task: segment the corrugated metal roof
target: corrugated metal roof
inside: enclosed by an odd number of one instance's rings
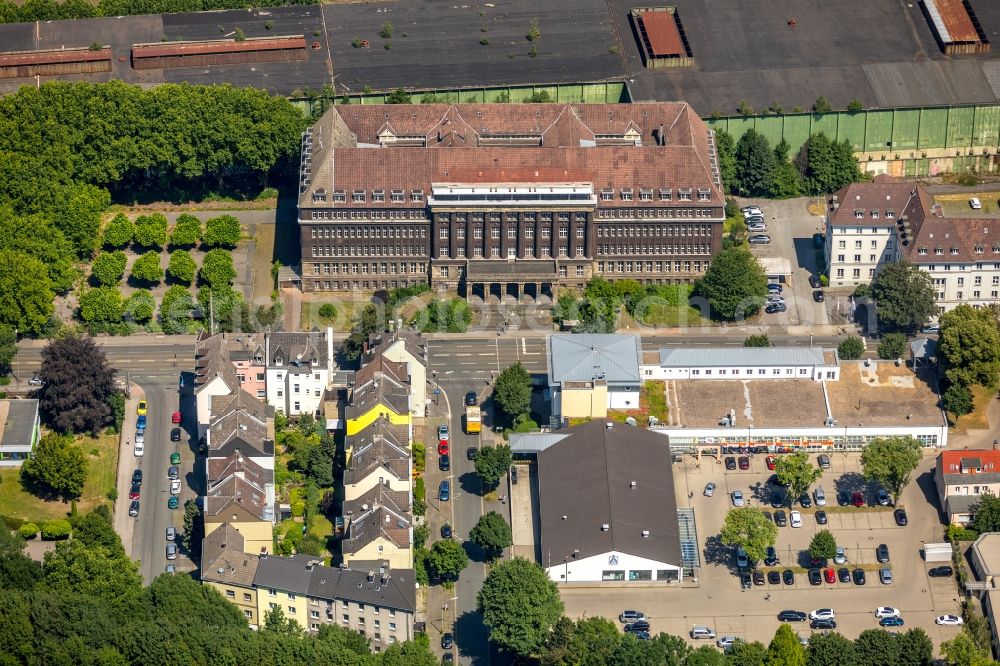
[[[686,55],[686,51],[683,45],[677,26],[675,16],[672,12],[664,11],[646,11],[639,14],[639,19],[642,23],[648,37],[653,54],[658,56],[673,55]]]
[[[11,52],[0,55],[0,67],[84,62],[104,60],[110,60],[112,56],[111,48],[104,48],[93,50],[86,48],[66,49],[43,51]]]
[[[621,383],[635,383],[640,381],[639,366],[641,359],[641,349],[639,337],[635,335],[609,334],[559,334],[548,337],[550,384],[571,381],[590,381],[602,378],[610,384]]]
[[[724,348],[719,347],[698,349],[676,348],[660,350],[660,366],[666,368],[707,367],[736,367],[740,366],[771,367],[825,365],[823,349],[816,347]]]
[[[962,0],[925,0],[925,5],[938,32],[945,43],[954,42],[978,42],[979,38],[971,19]]]
[[[133,45],[132,54],[133,58],[147,58],[169,56],[185,56],[224,53],[294,49],[306,49],[306,44],[304,36],[291,36],[287,37],[246,39],[242,41],[223,40],[137,44]]]
[[[542,452],[568,436],[568,433],[553,433],[511,433],[509,441],[512,453],[535,454]]]

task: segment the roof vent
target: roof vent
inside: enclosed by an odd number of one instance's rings
[[[610,525],[606,523],[601,525],[601,530],[604,532],[608,532],[610,528]]]
[[[563,521],[567,520],[567,516],[565,515],[563,515],[562,518]]]
[[[648,538],[650,534],[649,530],[643,530],[642,533],[642,537],[644,538]]]
[[[225,567],[220,567],[217,569],[217,573],[220,575],[224,574],[225,569],[223,568]]]
[[[634,489],[635,488],[637,487],[637,482],[635,481],[631,481],[630,483],[630,487]]]
[[[609,431],[610,430],[613,428],[613,422],[609,421],[606,423],[606,427]]]

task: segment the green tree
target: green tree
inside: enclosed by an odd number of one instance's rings
[[[854,113],[864,110],[864,106],[862,102],[855,98],[848,104],[847,109],[849,112]]]
[[[508,471],[512,462],[512,455],[509,445],[501,444],[495,446],[483,446],[476,457],[475,466],[476,473],[480,478],[484,487],[490,489],[496,488],[500,480]]]
[[[501,648],[525,657],[535,653],[543,644],[555,624],[563,614],[564,607],[555,584],[540,566],[523,558],[517,557],[497,563],[492,567],[477,595],[478,608],[489,631],[489,638]]]
[[[733,192],[737,173],[735,151],[735,143],[731,135],[723,129],[715,128],[714,130],[716,147],[718,158],[721,178],[725,192],[729,193]]]
[[[9,375],[12,369],[12,364],[17,352],[17,344],[16,333],[14,329],[8,325],[0,325],[0,377]]]
[[[963,384],[957,383],[952,383],[942,396],[942,407],[948,412],[957,418],[971,412],[974,406],[973,397],[969,388]]]
[[[979,533],[983,533],[1000,531],[1000,498],[998,498],[990,492],[985,492],[979,496],[979,501],[971,507],[972,520],[970,526]]]
[[[386,96],[385,104],[409,104],[412,102],[410,94],[402,88],[398,88]]]
[[[201,238],[201,222],[199,218],[189,214],[180,214],[177,219],[173,230],[170,236],[170,245],[173,247],[192,247],[198,244]]]
[[[123,213],[119,213],[109,221],[104,230],[103,235],[103,242],[104,246],[112,248],[123,248],[129,245],[133,240],[135,233],[135,226],[129,218]]]
[[[1000,376],[1000,334],[991,310],[976,309],[966,304],[962,304],[940,316],[941,331],[938,346],[947,378],[954,384],[994,386]]]
[[[209,247],[222,247],[235,248],[241,237],[241,226],[238,218],[231,215],[223,215],[207,220],[203,237],[204,244]]]
[[[824,133],[820,132],[809,137],[798,155],[797,164],[804,177],[805,191],[809,194],[820,194],[832,192],[861,179],[861,173],[853,153],[853,149],[847,141],[841,142],[831,141]]]
[[[702,645],[689,654],[684,662],[684,666],[728,666],[730,662],[725,655],[716,648],[708,645]]]
[[[748,348],[759,347],[770,347],[771,345],[769,338],[767,334],[762,333],[749,336],[744,340],[743,346]]]
[[[776,162],[774,153],[770,146],[766,137],[752,129],[746,130],[737,143],[735,153],[735,191],[742,196],[765,197],[769,195],[773,187],[772,183]]]
[[[817,99],[812,106],[813,112],[819,114],[831,113],[833,110],[832,106],[826,98],[821,95]]]
[[[455,581],[461,572],[468,564],[468,556],[460,543],[452,538],[435,542],[429,552],[426,561],[426,565],[433,580],[442,581]]]
[[[95,435],[103,428],[111,424],[112,412],[109,403],[110,397],[115,391],[113,370],[108,363],[104,353],[90,337],[69,336],[53,340],[42,350],[42,360],[39,376],[44,383],[39,391],[40,405],[46,425],[62,433],[89,432]]]
[[[754,314],[759,311],[767,295],[767,280],[765,272],[757,258],[744,247],[734,247],[722,251],[715,257],[706,273],[695,285],[695,293],[706,300],[714,313],[726,320],[737,320]]]
[[[266,612],[264,619],[262,630],[269,633],[282,634],[297,637],[303,637],[303,629],[295,619],[286,617],[280,605],[275,605]]]
[[[487,559],[494,560],[500,556],[504,550],[512,545],[512,534],[511,527],[501,515],[494,511],[490,511],[480,517],[477,523],[469,533],[470,540],[481,548],[486,553]]]
[[[906,333],[913,333],[937,313],[934,290],[929,272],[920,270],[916,265],[904,260],[897,263],[886,264],[876,274],[871,283],[871,295],[876,304],[878,323],[890,330],[896,330]]]
[[[108,191],[90,184],[77,183],[67,187],[63,194],[66,198],[60,205],[59,215],[54,218],[56,226],[74,247],[78,256],[82,258],[90,257],[97,244],[97,236],[100,228],[101,214],[110,204],[110,195]]]
[[[52,519],[44,522],[41,527],[42,538],[46,540],[60,540],[68,538],[73,531],[72,526],[68,520],[64,519]]]
[[[844,339],[838,346],[838,354],[842,360],[853,360],[861,358],[865,350],[863,341],[857,336],[852,335]]]
[[[775,474],[780,482],[789,486],[789,495],[790,503],[806,492],[812,484],[822,476],[822,469],[812,464],[807,453],[802,450],[788,455],[778,456],[775,462]]]
[[[9,529],[0,529],[0,578],[3,582],[0,599],[4,591],[30,591],[42,577],[41,567],[38,563],[24,555],[25,542],[20,536],[16,535]],[[3,645],[3,639],[0,638],[0,649]],[[10,618],[4,613],[5,621]],[[0,630],[0,636],[4,634]]]
[[[132,293],[124,303],[124,316],[140,324],[148,322],[152,318],[155,306],[155,302],[154,298],[149,290],[139,289]]]
[[[810,542],[808,552],[812,557],[824,560],[832,559],[835,555],[837,546],[835,538],[828,529],[824,529],[815,533]]]
[[[197,504],[194,500],[187,500],[184,505],[183,528],[181,536],[181,542],[185,549],[189,551],[193,550],[200,542],[200,510]]]
[[[900,654],[897,664],[901,666],[928,666],[933,663],[934,643],[923,629],[916,626],[897,636],[900,647]]]
[[[162,248],[167,243],[167,232],[168,222],[165,216],[160,213],[155,213],[148,215],[142,215],[137,218],[135,222],[135,229],[134,240],[139,246],[149,248]]]
[[[92,275],[97,281],[99,285],[106,286],[117,285],[124,273],[127,261],[125,253],[119,250],[119,251],[101,253],[94,261],[92,267]]]
[[[531,395],[531,377],[527,370],[518,362],[504,369],[498,376],[494,386],[493,399],[509,419],[513,420],[529,411]]]
[[[160,264],[160,254],[155,251],[149,251],[138,258],[134,263],[131,270],[131,277],[139,282],[151,284],[158,284],[163,278],[164,272]]]
[[[201,268],[198,275],[199,280],[213,289],[218,289],[230,286],[235,278],[236,273],[231,252],[221,249],[214,249],[206,253],[203,259]]]
[[[5,250],[0,250],[0,323],[16,329],[23,335],[34,335],[40,333],[53,313],[53,303],[55,296],[46,267],[37,259],[21,252]]]
[[[896,332],[886,334],[879,342],[878,347],[878,355],[880,359],[887,360],[902,358],[906,355],[907,341],[906,335]]]
[[[121,321],[123,316],[123,302],[122,295],[116,287],[106,286],[87,290],[79,298],[79,310],[80,318],[87,323],[117,323]]]
[[[351,332],[342,345],[340,353],[346,361],[351,362],[356,361],[360,356],[365,345],[368,341],[371,334],[381,332],[385,330],[387,315],[391,316],[391,312],[387,312],[385,306],[368,303],[355,318]]]
[[[722,542],[727,545],[735,547],[742,547],[746,552],[749,558],[755,561],[762,561],[765,557],[767,547],[774,545],[777,537],[777,526],[757,508],[741,507],[728,510],[720,534]]]
[[[167,274],[170,279],[184,285],[190,285],[193,281],[196,273],[197,267],[189,252],[184,250],[176,250],[171,253],[167,270]]]
[[[941,652],[949,666],[995,666],[996,662],[993,661],[990,654],[978,646],[969,631],[963,628],[955,638],[941,643]]]
[[[40,214],[25,216],[16,216],[10,207],[0,205],[0,249],[21,252],[38,260],[47,270],[53,292],[62,294],[72,288],[79,274],[75,264],[77,260],[76,249],[46,215]]]
[[[922,458],[922,448],[920,442],[909,436],[877,438],[866,446],[862,451],[861,462],[865,478],[880,483],[891,495],[894,503],[897,501],[904,487],[909,483],[910,477]]]
[[[770,197],[779,199],[800,196],[802,187],[801,177],[795,165],[789,161],[790,146],[783,137],[774,149],[775,161],[775,168],[773,173]]]
[[[896,664],[899,657],[900,649],[896,636],[883,629],[868,629],[861,632],[854,642],[857,659],[860,664]]]
[[[164,332],[168,334],[186,333],[194,307],[193,299],[187,289],[179,285],[175,285],[168,288],[161,301],[159,320]]]
[[[741,641],[737,641],[730,649],[728,655],[728,660],[729,666],[763,666],[767,653],[767,647],[758,641],[747,642]]]
[[[20,470],[21,479],[31,487],[45,494],[49,494],[67,499],[77,498],[81,495],[86,479],[88,464],[85,456],[80,447],[74,445],[70,436],[50,433],[41,438],[35,448],[34,455],[23,463]]]
[[[810,636],[809,645],[807,650],[809,666],[862,666],[857,659],[853,642],[837,632],[817,632]]]
[[[764,662],[765,666],[806,666],[806,651],[789,624],[780,624],[772,640],[767,649],[767,653]]]

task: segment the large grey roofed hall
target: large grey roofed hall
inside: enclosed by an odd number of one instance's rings
[[[559,334],[548,337],[550,384],[571,381],[590,381],[596,379],[605,379],[609,384],[622,383],[636,383],[640,382],[639,365],[642,359],[639,336],[611,334]]]

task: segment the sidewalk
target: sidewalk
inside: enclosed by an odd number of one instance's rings
[[[132,397],[126,401],[123,421],[120,434],[119,452],[116,487],[118,495],[114,504],[113,519],[114,528],[121,538],[126,553],[132,558],[133,533],[136,519],[128,515],[130,501],[128,496],[131,486],[131,476],[137,460],[133,453],[132,439],[136,430],[135,426],[137,417],[136,410],[139,401],[145,398],[143,390],[137,384],[132,384],[131,389]],[[148,484],[149,480],[144,478],[143,482]]]

